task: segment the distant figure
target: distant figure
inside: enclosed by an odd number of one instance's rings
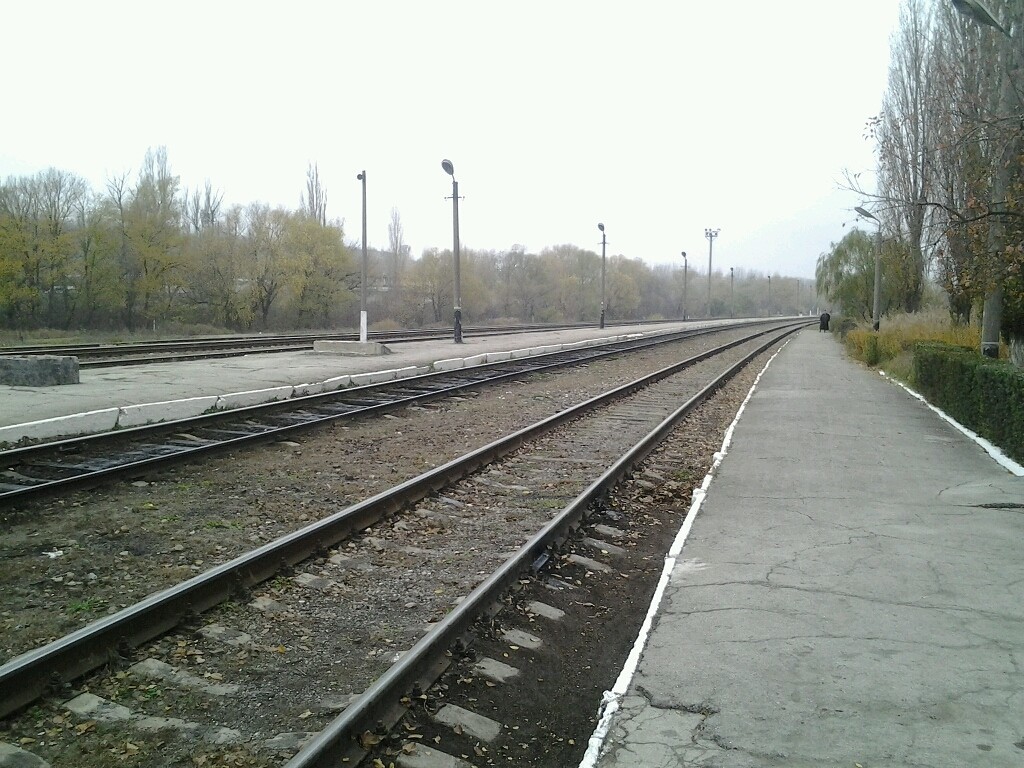
[[[819,332],[825,331],[829,331],[830,314],[826,311],[820,315]]]

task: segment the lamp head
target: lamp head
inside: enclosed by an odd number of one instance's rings
[[[441,163],[441,167],[446,173],[454,178],[454,167],[452,162],[447,159],[443,159]]]
[[[604,227],[603,223],[598,223],[598,229],[603,232],[605,231],[605,227]]]
[[[687,253],[684,251],[682,251],[681,254],[684,259],[685,260],[687,256]]]
[[[360,172],[357,176],[357,180],[364,181],[365,179],[365,170],[364,172]]]
[[[854,209],[856,213],[865,218],[873,220],[877,222],[878,221],[877,217],[868,211],[864,208],[860,206],[856,206]]]

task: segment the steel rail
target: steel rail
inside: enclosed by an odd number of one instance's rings
[[[246,443],[279,439],[330,421],[422,402],[487,384],[565,366],[576,365],[616,354],[720,331],[701,328],[541,355],[513,361],[502,361],[459,370],[425,374],[414,377],[261,404],[183,419],[0,451],[0,468],[7,468],[7,483],[0,474],[0,504],[96,485],[120,477],[137,476],[161,466],[188,461],[199,456],[234,448]],[[219,424],[221,433],[203,442],[172,440],[156,445],[147,443],[144,451],[125,450],[116,458],[90,458],[81,463],[48,461],[46,468],[50,474],[65,473],[56,477],[32,477],[32,464],[55,454],[63,458],[91,447],[140,439],[152,440],[154,436],[200,431]],[[303,412],[302,420],[279,423],[283,412]],[[380,398],[379,392],[410,393]],[[338,411],[338,404],[353,403],[357,404]],[[264,425],[255,424],[254,419],[264,420]],[[231,424],[243,425],[232,431]]]
[[[754,358],[799,329],[789,329],[743,357],[678,408],[607,469],[512,556],[479,585],[379,678],[355,701],[314,737],[286,764],[284,768],[327,768],[348,757],[350,764],[358,764],[360,759],[351,760],[366,754],[358,742],[360,734],[376,729],[389,714],[402,709],[401,700],[413,690],[426,690],[434,680],[424,671],[436,668],[439,660],[465,635],[477,618],[544,555],[567,538],[587,513],[589,508],[662,442],[679,421],[734,376]]]
[[[34,702],[54,683],[64,684],[107,663],[121,651],[126,651],[160,635],[188,619],[265,580],[365,528],[517,449],[520,445],[580,415],[650,385],[682,369],[777,329],[762,331],[699,354],[594,397],[358,503],[209,570],[175,586],[150,595],[134,605],[96,621],[64,637],[23,654],[0,666],[0,719]],[[797,330],[791,326],[782,336]]]
[[[63,345],[47,345],[43,344],[0,347],[0,356],[53,355],[68,355],[80,357],[80,368],[132,365],[168,361],[238,356],[252,354],[255,349],[262,353],[270,353],[310,349],[316,340],[358,340],[358,332],[330,332],[323,333],[220,336],[189,338],[177,338],[149,341],[108,343],[91,342]],[[465,334],[476,337],[545,331],[576,329],[596,327],[597,323],[577,323],[573,324],[522,324],[507,326],[486,326],[464,327]],[[443,339],[449,338],[450,332],[434,329],[403,329],[394,331],[371,331],[367,337],[375,341],[396,343]],[[632,325],[665,323],[673,321],[629,321],[619,324],[625,328]]]

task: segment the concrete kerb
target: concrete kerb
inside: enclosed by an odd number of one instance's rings
[[[120,407],[116,424],[116,428],[129,428],[157,422],[170,421],[197,416],[217,407],[220,396],[212,395],[185,399],[124,406]]]
[[[117,407],[108,408],[9,426],[0,428],[0,444],[15,444],[24,439],[46,439],[64,436],[71,436],[112,431],[116,428],[120,411]]]
[[[452,358],[433,362],[431,367],[433,371],[447,371],[460,369],[464,367],[465,363],[463,358]]]
[[[464,358],[452,358],[436,361],[429,365],[409,366],[398,369],[332,377],[324,381],[176,400],[115,407],[20,424],[0,428],[0,444],[14,444],[26,438],[41,439],[99,433],[164,421],[171,421],[198,415],[213,410],[227,410],[336,390],[352,386],[360,386],[437,372],[538,355],[613,342],[628,337],[616,336],[499,352],[482,353]],[[643,337],[641,333],[629,334],[628,338]]]
[[[291,398],[294,392],[294,387],[289,385],[280,387],[231,393],[217,396],[216,410],[225,410],[239,408],[279,400],[283,400]]]

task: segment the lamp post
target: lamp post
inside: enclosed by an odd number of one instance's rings
[[[684,260],[684,274],[683,297],[683,320],[687,320],[687,277],[688,269],[687,254],[684,250],[681,254]]]
[[[771,296],[771,276],[769,273],[767,280],[768,288],[767,311],[767,315],[770,319],[772,313]]]
[[[458,183],[454,176],[454,166],[450,160],[444,159],[441,164],[443,170],[452,177],[453,191],[452,197],[453,203],[453,250],[454,272],[454,343],[459,344],[463,343],[462,332],[462,318],[460,280],[460,245],[459,241],[458,192]]]
[[[735,315],[734,298],[734,268],[730,266],[730,316],[732,319]]]
[[[367,343],[367,212],[367,199],[366,174],[365,169],[356,176],[361,183],[362,189],[362,253],[360,295],[360,343]]]
[[[712,262],[713,240],[719,235],[720,229],[705,228],[705,236],[709,241],[709,259],[707,295],[707,314],[710,319],[712,315],[711,308],[711,284]]]
[[[606,241],[605,228],[603,223],[599,223],[598,228],[602,234],[602,249],[601,272],[601,294],[600,317],[599,326],[602,330],[605,326],[605,311],[606,263]]]
[[[874,215],[861,206],[856,206],[854,210],[863,217],[875,221],[876,225],[876,236],[874,268],[873,308],[872,317],[873,321],[872,326],[875,331],[878,331],[880,326],[880,303],[881,281],[881,221]]]
[[[1004,62],[1006,71],[999,86],[998,100],[996,110],[998,116],[1019,114],[1021,109],[1018,92],[1014,87],[1014,81],[1019,81],[1018,64],[1014,59],[1019,49],[1007,28],[1000,24],[987,8],[978,0],[952,0],[952,4],[958,12],[980,24],[994,28],[1004,35],[1008,41],[1003,48]],[[989,278],[985,292],[982,316],[981,355],[992,358],[998,358],[1003,306],[1003,280],[998,276],[994,280]],[[1003,205],[1006,199],[1009,182],[1009,168],[1016,151],[1015,142],[1007,141],[993,171],[990,188],[990,210]],[[996,215],[989,218],[988,249],[997,259],[1005,243],[1005,230],[1003,221]],[[1019,16],[1015,25],[1012,21],[1006,26],[1015,28],[1015,35],[1020,36],[1021,20]]]

